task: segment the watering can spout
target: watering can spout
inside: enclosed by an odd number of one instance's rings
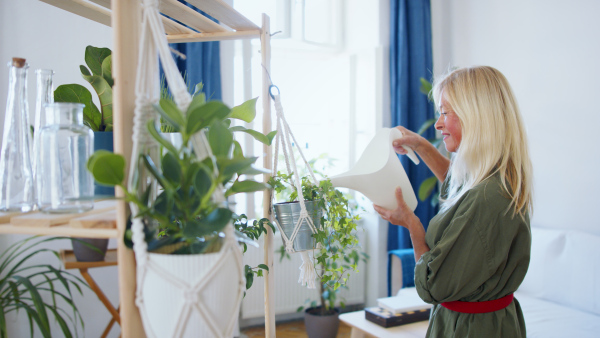
[[[417,207],[417,201],[415,193],[401,164],[395,152],[392,144],[394,140],[402,137],[402,133],[397,128],[382,128],[371,141],[353,168],[347,172],[330,178],[331,183],[335,187],[347,188],[361,192],[375,204],[383,207],[387,209],[395,209],[397,206],[395,191],[398,186],[402,188],[404,200],[412,211]],[[412,150],[409,150],[410,157],[413,161],[418,160]]]

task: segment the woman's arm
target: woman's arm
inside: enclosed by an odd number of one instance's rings
[[[439,180],[443,182],[445,180],[450,164],[450,160],[439,152],[432,144],[423,137],[401,126],[395,127],[402,132],[403,137],[394,141],[393,145],[396,152],[405,155],[407,151],[401,146],[404,145],[411,147],[425,163]]]
[[[407,205],[403,198],[402,190],[398,187],[396,190],[396,197],[398,205],[397,209],[391,210],[375,205],[374,208],[380,215],[384,219],[395,225],[403,226],[409,230],[410,235],[414,250],[415,259],[417,262],[424,253],[430,251],[430,249],[425,240],[425,231],[423,226],[419,219]]]

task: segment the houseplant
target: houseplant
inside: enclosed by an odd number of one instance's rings
[[[181,319],[186,320],[186,332],[201,332],[209,336],[227,335],[233,328],[232,314],[238,312],[243,284],[240,247],[231,245],[233,214],[226,202],[212,197],[219,195],[226,197],[239,193],[260,191],[268,188],[266,184],[249,179],[242,180],[242,175],[255,175],[264,172],[251,167],[257,158],[244,156],[241,146],[233,137],[234,132],[245,132],[269,144],[275,134],[266,135],[240,127],[231,127],[231,119],[253,120],[255,115],[254,99],[231,109],[219,101],[207,102],[203,93],[198,93],[193,98],[186,112],[182,112],[173,101],[164,98],[154,107],[161,117],[175,130],[181,133],[182,142],[180,146],[175,146],[160,135],[156,121],[149,121],[146,126],[151,138],[165,149],[155,160],[149,153],[138,154],[140,161],[132,178],[134,188],[129,190],[123,185],[125,160],[122,156],[105,151],[96,152],[89,160],[88,167],[97,181],[109,185],[118,185],[123,189],[126,201],[137,208],[133,228],[143,222],[148,252],[148,259],[157,270],[146,268],[144,280],[138,279],[138,293],[144,300],[138,298],[145,328],[158,336],[168,336],[182,332]],[[185,290],[174,289],[166,279],[192,287]],[[195,305],[185,302],[180,313],[179,302],[183,292]],[[144,171],[148,172],[152,183],[145,186]],[[184,267],[184,274],[174,270],[179,266]],[[199,315],[190,320],[190,313]],[[204,147],[211,152],[197,148]]]
[[[29,320],[31,337],[35,327],[39,330],[43,337],[52,337],[50,324],[52,316],[58,324],[64,337],[71,337],[76,334],[79,323],[83,328],[83,320],[76,305],[73,300],[73,293],[78,292],[82,295],[81,286],[87,287],[86,283],[78,277],[60,268],[60,259],[57,252],[46,248],[40,248],[40,245],[51,241],[65,239],[57,237],[40,239],[36,237],[30,237],[14,243],[0,254],[0,308],[0,337],[8,337],[6,315],[12,312],[25,313]],[[48,253],[53,254],[57,259],[57,265],[31,263],[32,259]]]
[[[91,46],[87,46],[85,52],[85,61],[88,67],[80,64],[80,69],[82,76],[94,89],[98,97],[100,104],[100,110],[94,103],[90,91],[84,86],[77,84],[67,84],[57,87],[54,92],[54,102],[72,102],[85,104],[84,113],[84,124],[89,127],[95,132],[112,132],[113,128],[112,105],[112,87],[114,83],[112,76],[112,63],[111,50],[108,48],[99,48]]]
[[[311,307],[305,310],[305,322],[309,337],[336,337],[339,321],[339,311],[335,308],[338,290],[345,287],[351,271],[358,272],[357,265],[361,257],[356,234],[359,217],[353,214],[352,209],[347,198],[339,190],[335,189],[327,179],[321,180],[317,186],[306,176],[302,178],[302,194],[306,201],[312,201],[322,212],[322,216],[318,220],[316,233],[312,235],[314,241],[313,254],[316,276],[319,287],[319,303],[315,302]],[[289,193],[288,202],[297,201],[298,195],[290,176],[279,172],[268,181],[276,194]]]

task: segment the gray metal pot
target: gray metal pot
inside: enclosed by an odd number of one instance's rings
[[[289,238],[291,238],[294,228],[300,217],[301,207],[299,202],[287,202],[283,203],[278,203],[273,206],[276,221],[281,229],[286,235]],[[312,238],[312,232],[307,221],[304,220],[293,242],[293,247],[296,252],[311,250],[314,248],[314,238]],[[322,210],[317,207],[317,201],[305,201],[305,205],[308,213],[313,221],[314,227],[319,228],[320,226],[320,220],[322,216]]]

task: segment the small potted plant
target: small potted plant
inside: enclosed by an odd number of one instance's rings
[[[316,278],[319,286],[320,303],[305,310],[305,323],[309,337],[335,337],[339,323],[339,310],[335,309],[336,294],[339,289],[345,287],[351,271],[357,272],[357,266],[361,256],[358,248],[357,223],[359,216],[354,214],[348,200],[341,191],[334,188],[328,179],[321,180],[317,186],[306,176],[302,178],[302,194],[305,200],[314,204],[314,213],[322,213],[315,221],[316,233],[310,235],[314,245],[309,249],[313,254]],[[291,179],[291,175],[286,175],[279,172],[268,181],[277,195],[285,194],[289,195],[287,203],[297,204],[298,194]],[[282,219],[282,215],[276,215],[276,218]],[[274,209],[277,214],[277,208]]]
[[[119,185],[125,193],[125,200],[139,209],[133,222],[143,222],[148,254],[154,268],[147,269],[142,283],[138,285],[138,293],[143,298],[141,310],[145,331],[151,331],[157,336],[171,336],[173,332],[212,332],[213,336],[230,335],[240,306],[244,275],[239,245],[231,246],[229,232],[233,232],[233,214],[226,201],[221,202],[213,196],[220,195],[226,197],[236,194],[264,190],[269,185],[249,179],[243,180],[244,175],[256,175],[265,172],[252,167],[257,157],[246,157],[240,145],[233,137],[233,132],[244,132],[269,145],[275,134],[265,135],[247,128],[231,126],[231,119],[253,121],[256,98],[232,109],[218,101],[207,102],[203,93],[196,93],[186,112],[182,112],[172,100],[162,98],[155,108],[159,114],[173,129],[181,134],[181,145],[176,146],[161,136],[157,121],[149,121],[147,125],[148,134],[164,148],[157,161],[148,153],[139,154],[139,162],[133,178],[138,188],[129,191],[123,183],[125,160],[122,156],[105,151],[96,152],[88,162],[88,167],[97,181],[109,185]],[[174,284],[187,285],[193,289],[180,290],[164,279],[180,281]],[[199,154],[197,146],[198,141],[211,150],[208,154]],[[179,298],[186,295],[186,301]],[[147,186],[148,179],[153,182]]]

